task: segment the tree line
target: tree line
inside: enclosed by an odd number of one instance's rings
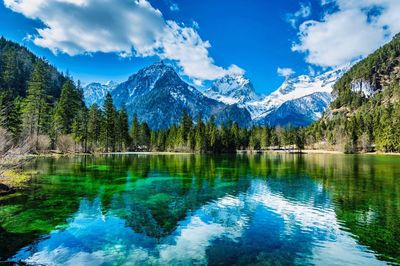
[[[300,150],[304,148],[305,142],[304,129],[288,127],[287,128],[263,126],[256,126],[249,128],[242,128],[235,122],[228,122],[217,126],[214,116],[206,122],[200,113],[195,120],[184,110],[180,123],[166,129],[152,130],[146,122],[139,121],[137,115],[133,115],[131,126],[128,125],[128,116],[125,106],[118,111],[114,105],[111,95],[107,93],[102,109],[94,103],[88,110],[87,120],[75,120],[81,128],[77,131],[72,128],[72,135],[85,151],[94,151],[98,150],[107,152],[132,151],[156,151],[212,153],[232,153],[238,150],[260,150],[272,148],[283,148]]]
[[[55,150],[62,152],[105,152],[128,151],[166,151],[212,153],[228,153],[246,149],[259,150],[268,148],[272,146],[278,148],[283,147],[303,149],[305,143],[304,130],[295,128],[277,128],[266,126],[255,126],[251,128],[240,128],[237,123],[228,122],[221,125],[217,125],[214,117],[205,122],[200,113],[194,121],[185,110],[180,123],[169,128],[158,130],[152,130],[147,123],[138,121],[137,115],[133,116],[131,125],[129,125],[127,111],[125,107],[117,109],[110,94],[106,95],[103,106],[93,105],[88,108],[84,104],[83,91],[79,83],[75,84],[71,78],[66,77],[61,89],[59,99],[54,99],[49,93],[49,74],[42,59],[34,64],[32,73],[27,83],[26,98],[17,97],[11,102],[6,102],[4,96],[0,101],[2,108],[2,125],[7,133],[3,136],[11,138],[13,143],[22,142],[27,139],[30,143],[32,152]],[[7,108],[7,104],[13,108]]]
[[[400,84],[393,82],[382,91],[378,92],[368,99],[360,93],[352,92],[352,99],[358,99],[357,102],[363,103],[356,107],[349,105],[344,105],[339,109],[333,110],[331,114],[324,117],[310,126],[306,130],[306,142],[310,145],[321,143],[325,143],[334,149],[348,153],[377,151],[382,152],[400,152],[400,101]]]
[[[143,121],[139,121],[135,114],[129,121],[126,107],[116,108],[110,94],[106,95],[103,106],[94,105],[85,107],[82,88],[79,82],[74,82],[70,76],[61,74],[44,60],[35,56],[25,48],[0,37],[0,153],[21,143],[29,147],[30,152],[57,150],[61,152],[103,152],[126,151],[172,151],[210,153],[229,153],[237,150],[302,149],[306,146],[313,148],[339,150],[350,153],[364,151],[400,152],[400,93],[399,74],[397,66],[400,53],[400,37],[358,64],[335,85],[336,97],[327,113],[323,118],[306,128],[278,127],[256,125],[249,128],[242,128],[232,122],[217,124],[213,116],[207,121],[200,115],[191,118],[184,109],[181,122],[166,129],[153,130]],[[360,73],[367,73],[376,62],[387,61],[379,71],[374,68],[375,78],[382,88],[375,91],[374,95],[367,97],[360,92],[352,91],[350,81],[355,79]]]
[[[309,127],[307,131],[307,142],[311,144],[325,142],[329,147],[349,153],[377,151],[384,152],[400,152],[400,59],[400,34],[397,34],[392,40],[361,61],[356,64],[335,83],[333,93],[335,97],[327,114],[321,119]],[[354,89],[354,81],[367,90],[367,95],[359,89]]]

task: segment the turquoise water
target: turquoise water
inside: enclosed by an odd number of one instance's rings
[[[28,189],[11,195],[0,197],[0,259],[12,261],[23,261],[30,264],[51,265],[285,265],[375,265],[400,263],[400,157],[388,156],[326,155],[242,155],[232,156],[170,155],[114,155],[110,156],[82,156],[59,158],[38,158],[26,169],[38,171]]]

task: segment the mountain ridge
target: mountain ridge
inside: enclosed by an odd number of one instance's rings
[[[247,126],[261,124],[280,125],[285,126],[289,124],[305,126],[310,124],[320,118],[322,113],[333,98],[325,96],[333,91],[333,84],[350,68],[350,64],[339,67],[314,77],[303,75],[285,80],[277,90],[266,96],[257,93],[250,80],[243,75],[237,74],[227,75],[213,82],[209,88],[201,91],[183,81],[172,66],[161,61],[148,66],[129,76],[127,80],[117,85],[109,86],[105,84],[91,83],[84,91],[87,104],[96,103],[100,106],[106,93],[110,92],[117,107],[126,106],[130,117],[136,112],[140,119],[149,123],[154,127],[159,128],[170,126],[178,122],[178,117],[185,109],[194,118],[201,112],[205,120],[214,115],[219,123],[230,119],[242,125]],[[302,117],[301,121],[287,121],[285,117]],[[152,93],[153,89],[158,89],[160,93]],[[282,110],[291,113],[284,116]],[[300,103],[312,105],[310,106],[301,106]],[[284,108],[291,105],[293,109]],[[166,117],[167,112],[172,118]],[[162,104],[164,100],[168,105]],[[183,109],[178,111],[178,106]],[[279,116],[283,121],[278,121]],[[144,107],[148,108],[147,113]],[[171,112],[171,108],[176,111]]]
[[[113,98],[115,105],[119,108],[125,106],[131,119],[133,114],[137,114],[139,120],[147,122],[151,128],[156,129],[166,128],[178,123],[181,119],[183,112],[185,111],[194,118],[201,114],[205,121],[214,116],[217,123],[221,124],[230,120],[237,123],[241,126],[249,126],[251,119],[250,115],[247,110],[236,105],[228,105],[207,97],[199,91],[182,80],[172,67],[162,62],[158,62],[154,64],[144,68],[129,77],[126,81],[121,83],[114,88],[108,91]]]

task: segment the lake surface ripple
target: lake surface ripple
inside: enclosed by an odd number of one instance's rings
[[[400,157],[393,156],[333,155],[222,155],[218,156],[188,155],[132,155],[83,156],[35,159],[26,169],[38,172],[27,189],[11,195],[0,197],[0,260],[21,261],[35,265],[252,265],[370,265],[400,264]]]

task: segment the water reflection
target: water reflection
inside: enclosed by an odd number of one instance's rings
[[[8,215],[0,223],[7,233],[41,232],[32,236],[31,243],[19,250],[10,260],[21,260],[34,264],[97,265],[211,264],[299,264],[374,265],[385,264],[381,259],[396,261],[397,251],[386,247],[398,244],[399,213],[394,213],[399,203],[399,184],[392,182],[399,170],[393,159],[347,157],[312,156],[298,157],[277,155],[248,157],[154,156],[122,156],[111,158],[96,158],[90,157],[37,162],[36,168],[42,169],[43,175],[36,180],[36,188],[15,198],[1,201],[0,213]],[[391,232],[391,236],[380,242],[381,237],[372,231]],[[33,214],[31,221],[35,221],[28,229],[24,220],[28,214]],[[44,215],[56,216],[46,224]],[[66,205],[59,203],[65,199]],[[45,206],[53,207],[46,211]]]

